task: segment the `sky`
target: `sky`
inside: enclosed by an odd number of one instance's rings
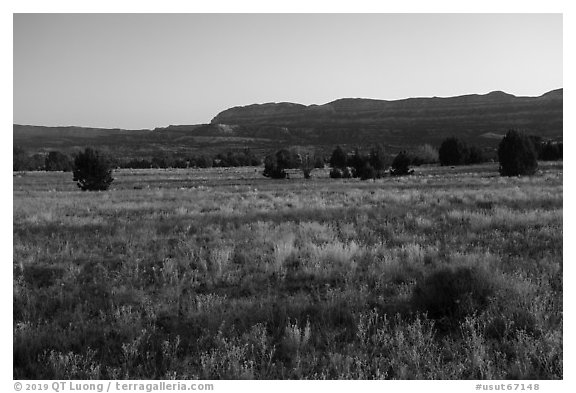
[[[270,102],[295,102],[303,104],[323,104],[345,96],[391,100],[413,97],[444,97],[468,94],[483,94],[497,90],[520,96],[538,96],[563,86],[562,61],[562,14],[14,14],[13,59],[13,121],[18,124],[146,129],[170,125],[207,123],[222,110],[236,106]]]

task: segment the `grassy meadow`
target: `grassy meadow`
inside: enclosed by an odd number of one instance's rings
[[[14,172],[13,243],[13,374],[16,379],[528,379],[563,379],[562,294],[563,175],[561,163],[542,163],[536,176],[520,178],[500,178],[495,164],[460,167],[420,167],[413,176],[366,181],[328,179],[328,170],[314,170],[311,179],[270,180],[253,168],[189,170],[123,170],[114,172],[115,181],[108,192],[79,192],[70,173]]]

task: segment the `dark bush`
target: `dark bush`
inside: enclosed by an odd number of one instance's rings
[[[428,317],[438,321],[441,327],[454,327],[466,317],[484,310],[489,305],[491,298],[495,293],[496,287],[489,273],[481,268],[464,266],[455,268],[444,267],[437,270],[427,276],[417,284],[413,292],[412,301],[417,310],[427,313]]]
[[[394,159],[392,163],[392,168],[390,172],[391,176],[400,176],[409,175],[410,171],[409,167],[411,163],[411,159],[405,151],[401,151]]]
[[[279,179],[288,177],[285,171],[287,169],[302,168],[302,163],[303,161],[301,155],[295,151],[291,151],[286,149],[278,150],[274,155],[268,155],[264,161],[264,169],[263,176]]]
[[[212,158],[202,155],[196,161],[196,166],[199,168],[209,168],[213,166],[213,162]]]
[[[467,154],[467,149],[466,145],[455,137],[451,137],[444,140],[441,145],[439,149],[439,159],[440,163],[444,166],[449,165],[461,165],[465,163]]]
[[[181,158],[180,158],[173,160],[173,167],[176,168],[181,168],[181,169],[189,167],[188,166],[188,162],[185,160]]]
[[[380,177],[387,168],[388,162],[383,146],[379,143],[377,146],[371,149],[368,159],[370,166],[374,169],[377,174],[377,177]]]
[[[300,155],[300,168],[302,172],[305,179],[307,179],[311,178],[311,173],[314,168],[315,170],[314,156],[309,153],[304,153]]]
[[[46,156],[45,163],[45,171],[71,171],[73,166],[70,158],[66,155],[58,151],[52,151]]]
[[[112,174],[108,161],[97,151],[87,147],[84,152],[79,153],[76,157],[74,161],[73,179],[83,191],[100,191],[107,190],[113,181]]]
[[[476,164],[486,162],[487,160],[482,150],[476,146],[470,146],[467,150],[465,159],[465,163],[468,164]]]
[[[250,149],[246,148],[241,151],[230,151],[223,153],[217,154],[214,160],[214,166],[225,167],[252,166],[256,166],[260,165],[260,161]]]
[[[34,154],[30,156],[21,148],[17,146],[13,146],[13,171],[31,171],[44,170],[45,164],[45,156],[41,154]]]
[[[166,169],[167,168],[172,167],[172,161],[169,157],[163,156],[152,157],[151,164],[152,168],[162,169]]]
[[[527,136],[514,130],[510,130],[500,143],[498,150],[498,156],[500,164],[500,175],[507,176],[530,175],[534,174],[538,166],[537,159],[537,154],[531,141]]]
[[[369,159],[365,159],[363,164],[360,168],[360,169],[356,171],[356,175],[362,180],[375,179],[377,178],[377,172],[371,165],[368,160]]]
[[[535,135],[527,135],[528,140],[529,139],[533,146],[538,158],[540,158],[544,144],[543,138],[541,136]]]
[[[29,157],[28,162],[28,170],[31,170],[35,171],[44,170],[45,161],[45,157],[43,154],[37,153]]]
[[[52,286],[58,280],[62,278],[66,270],[60,266],[36,264],[31,265],[27,266],[23,269],[23,275],[24,281],[33,287],[38,287],[36,288]]]
[[[338,178],[342,178],[343,176],[343,172],[341,169],[337,168],[333,168],[330,170],[329,177],[332,178],[336,179]]]
[[[355,174],[357,170],[359,170],[363,165],[366,158],[359,152],[358,148],[356,148],[351,156],[347,157],[347,167],[351,167],[353,171],[354,172],[353,177],[357,177]]]
[[[282,169],[290,169],[299,168],[302,160],[300,155],[297,152],[284,149],[277,151],[275,156],[278,167]]]
[[[325,166],[325,161],[323,157],[319,155],[315,155],[314,158],[314,168],[321,169],[323,169]]]
[[[554,161],[563,159],[563,144],[561,143],[547,142],[542,146],[540,154],[538,158],[545,161]]]
[[[29,158],[25,151],[21,148],[17,146],[13,146],[13,171],[22,171],[29,170]]]
[[[124,163],[123,167],[126,168],[142,169],[151,168],[151,162],[145,159],[132,159],[129,161]]]
[[[384,157],[383,148],[377,147],[371,151],[369,155],[362,155],[357,148],[353,155],[348,158],[348,166],[352,168],[351,177],[359,178],[363,180],[381,178],[384,174],[384,169],[386,164],[386,160]],[[381,169],[375,169],[371,162]],[[347,175],[343,170],[342,174]]]
[[[536,152],[538,160],[551,161],[557,160],[561,160],[563,155],[563,147],[561,142],[544,141],[542,137],[534,135],[529,135],[528,137],[534,147],[534,149]]]
[[[263,176],[277,179],[281,179],[286,178],[286,174],[285,170],[278,165],[277,159],[274,155],[270,155],[265,158],[264,163],[264,169]]]
[[[344,151],[340,146],[337,146],[335,150],[333,151],[329,162],[331,167],[334,168],[343,168],[347,166],[347,155]]]

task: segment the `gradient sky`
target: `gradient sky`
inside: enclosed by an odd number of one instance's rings
[[[207,123],[220,111],[235,106],[269,102],[296,102],[304,104],[323,104],[342,97],[397,99],[412,97],[451,96],[501,90],[514,95],[537,96],[562,86],[562,14],[14,14],[14,123],[52,126],[67,125],[131,129],[160,127],[175,124]]]

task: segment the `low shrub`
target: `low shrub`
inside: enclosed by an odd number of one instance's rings
[[[458,325],[466,317],[482,311],[487,308],[496,290],[496,286],[493,280],[484,269],[476,267],[461,266],[456,268],[448,267],[442,267],[428,275],[418,282],[413,292],[412,303],[418,311],[427,313],[428,317],[438,321],[438,328],[452,328]]]
[[[465,144],[455,137],[451,137],[444,140],[441,145],[439,149],[439,159],[440,163],[444,166],[461,165],[465,163],[467,152],[467,148]]]
[[[34,287],[48,287],[54,285],[56,281],[62,278],[64,274],[64,268],[58,266],[41,264],[39,265],[32,265],[26,266],[23,270],[23,277],[25,282]]]
[[[402,176],[410,174],[410,170],[409,167],[411,163],[411,159],[405,151],[402,151],[395,157],[392,163],[392,168],[390,172],[391,176]]]
[[[343,172],[341,169],[337,168],[333,168],[330,170],[329,177],[332,178],[336,179],[338,178],[342,178],[343,176]]]
[[[467,154],[466,156],[465,163],[469,165],[472,164],[477,164],[482,163],[487,161],[487,160],[483,151],[479,147],[475,146],[470,146],[467,150]]]
[[[377,176],[377,172],[372,166],[369,162],[364,162],[364,163],[360,168],[356,170],[356,176],[360,178],[362,180],[375,179]]]

